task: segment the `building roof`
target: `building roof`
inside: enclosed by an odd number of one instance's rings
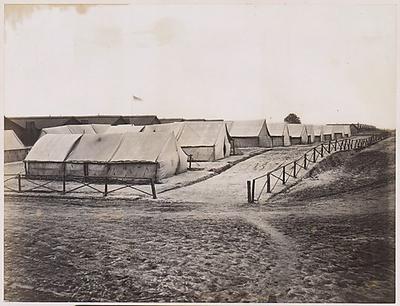
[[[264,118],[259,120],[242,120],[232,121],[232,123],[228,123],[227,125],[229,133],[232,137],[258,137],[261,133],[265,122]]]
[[[329,135],[333,133],[333,128],[334,127],[325,125],[323,126],[322,127],[322,134],[325,135]]]
[[[184,127],[181,135],[178,140],[180,145],[185,147],[208,146],[214,146],[217,142],[220,133],[227,133],[226,127],[224,121],[198,121],[194,122],[188,121],[184,123]]]
[[[322,133],[323,126],[321,125],[313,125],[314,133],[315,136],[320,136]]]
[[[104,132],[105,134],[120,133],[127,133],[125,132],[137,133],[141,132],[143,130],[143,126],[138,126],[130,124],[127,124],[123,125],[119,125],[111,126]]]
[[[271,136],[282,136],[284,135],[284,131],[287,125],[286,123],[268,123],[267,121],[267,127],[268,131]]]
[[[63,162],[67,157],[73,147],[82,135],[80,134],[47,134],[40,138],[35,144],[29,152],[25,160],[28,161],[59,162]]]
[[[143,132],[148,133],[152,132],[156,132],[173,133],[178,140],[181,135],[185,124],[184,122],[175,122],[171,123],[168,123],[152,125],[148,125],[144,127]]]
[[[306,127],[302,124],[288,124],[287,127],[288,125],[289,136],[292,137],[301,137],[302,134],[305,128]]]
[[[313,136],[315,135],[314,132],[314,125],[310,124],[305,124],[306,131],[308,136],[313,135]]]
[[[18,137],[13,130],[4,130],[4,150],[9,150],[22,149],[25,147],[21,140]]]

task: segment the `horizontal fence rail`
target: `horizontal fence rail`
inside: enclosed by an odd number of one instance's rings
[[[308,170],[310,164],[314,164],[326,156],[336,152],[362,149],[371,145],[389,136],[386,132],[381,134],[373,135],[368,137],[356,139],[348,138],[333,140],[329,140],[328,142],[324,142],[310,149],[297,159],[287,163],[280,165],[274,169],[262,175],[247,181],[247,197],[248,203],[258,202],[263,194],[265,192],[270,194],[278,185],[285,185],[289,180],[297,178],[300,172]],[[256,189],[257,183],[261,188],[257,193]]]
[[[53,192],[65,195],[86,187],[97,193],[100,193],[106,196],[117,191],[128,188],[157,199],[155,184],[155,180],[150,178],[107,177],[76,176],[64,175],[41,176],[37,175],[33,176],[19,173],[17,174],[4,174],[4,190],[18,193],[31,192]],[[143,185],[149,184],[151,188],[151,193],[137,187],[138,184]],[[62,189],[49,185],[56,182],[63,184],[61,188]],[[17,181],[16,187],[12,187],[5,183],[13,181]],[[23,187],[23,182],[33,185],[33,187]],[[69,183],[75,183],[75,185],[69,188]],[[118,186],[111,189],[110,187],[116,185]]]

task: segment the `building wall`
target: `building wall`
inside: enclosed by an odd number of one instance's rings
[[[272,136],[271,138],[272,142],[272,146],[275,147],[279,147],[284,146],[284,136]]]
[[[300,137],[290,137],[291,143],[293,145],[297,145],[302,144],[302,138]]]
[[[28,153],[30,149],[31,148],[23,148],[25,149],[6,150],[4,152],[4,163],[8,163],[13,162],[20,161],[24,160]]]

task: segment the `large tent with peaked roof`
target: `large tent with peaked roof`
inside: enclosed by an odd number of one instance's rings
[[[291,143],[292,145],[301,144],[306,144],[308,139],[307,132],[304,124],[288,124],[289,135],[290,137]]]
[[[345,137],[350,137],[351,135],[351,128],[349,124],[328,124],[328,126],[332,126],[333,130],[334,138],[337,139]]]
[[[268,132],[266,122],[263,118],[259,120],[246,120],[228,121],[226,124],[229,134],[232,138],[234,142],[235,147],[243,148],[246,147],[272,147],[272,140]]]
[[[130,179],[150,179],[159,180],[186,171],[187,167],[187,157],[178,145],[174,135],[170,133],[159,133],[155,134],[133,133],[96,134],[64,134],[57,135],[51,134],[45,135],[38,140],[25,160],[27,174],[33,176],[61,176],[65,174],[67,178],[74,177],[84,177]]]
[[[272,146],[275,147],[285,146],[289,146],[291,145],[289,133],[288,128],[286,123],[267,123],[267,128],[272,141]]]
[[[193,161],[214,161],[230,156],[230,148],[229,135],[225,123],[222,121],[185,121],[182,132],[178,139],[178,142],[187,155],[191,155]]]

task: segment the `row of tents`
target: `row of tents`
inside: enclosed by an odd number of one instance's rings
[[[24,159],[27,175],[55,175],[126,178],[151,178],[159,180],[187,170],[188,160],[197,161],[213,161],[221,159],[230,155],[232,147],[271,147],[310,143],[335,139],[350,136],[350,129],[345,126],[325,126],[278,123],[267,123],[263,120],[245,121],[194,121],[138,126],[127,124],[114,126],[103,124],[69,125],[42,129],[40,137]],[[4,142],[9,142],[10,132],[7,137]],[[17,137],[14,133],[12,138]]]

